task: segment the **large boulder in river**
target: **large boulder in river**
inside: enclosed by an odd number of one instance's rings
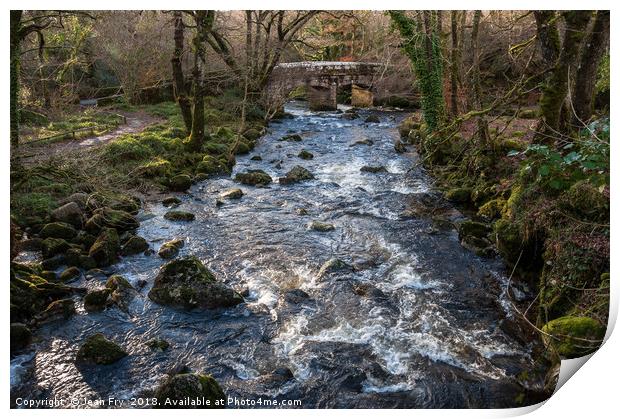
[[[192,181],[190,176],[185,174],[180,174],[173,177],[169,180],[169,186],[170,190],[178,192],[184,192],[188,190],[192,185]]]
[[[160,270],[154,281],[154,285],[148,295],[150,299],[160,304],[189,310],[194,308],[209,309],[233,306],[243,302],[243,298],[236,292],[224,284],[217,281],[213,274],[205,267],[199,259],[194,256],[190,256],[177,259],[167,263]]]
[[[57,238],[69,240],[75,237],[77,233],[75,229],[72,225],[62,222],[52,222],[54,223],[49,223],[44,226],[43,227],[40,232],[40,236],[45,239],[46,238]]]
[[[209,375],[190,373],[171,375],[156,389],[155,396],[158,401],[156,408],[224,408],[226,396],[216,380]],[[186,400],[198,400],[205,402],[202,404],[189,404]]]
[[[89,250],[89,256],[93,258],[99,267],[105,267],[111,265],[117,261],[117,255],[120,250],[120,242],[118,234],[116,230],[112,228],[105,228],[100,234],[95,242]]]
[[[110,228],[114,228],[120,231],[126,231],[135,229],[139,227],[139,223],[135,217],[129,213],[122,210],[117,210],[107,207],[94,210],[93,216],[86,222],[86,230],[92,233],[95,233],[106,227]]]
[[[305,168],[297,165],[292,168],[284,177],[279,177],[279,184],[288,184],[301,182],[307,180],[311,180],[315,178],[311,172]]]
[[[235,181],[245,184],[255,186],[259,185],[264,186],[271,183],[272,179],[267,173],[262,170],[250,170],[244,173],[237,173],[235,177]]]

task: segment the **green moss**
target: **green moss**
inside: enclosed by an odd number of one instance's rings
[[[155,397],[163,402],[156,404],[156,408],[175,408],[175,404],[186,400],[187,398],[192,399],[208,400],[208,404],[204,406],[196,406],[202,408],[224,408],[226,396],[217,382],[211,376],[199,374],[177,374],[167,379],[155,392]],[[190,405],[182,407],[190,408],[195,406]],[[170,401],[165,404],[164,401]]]
[[[93,258],[99,267],[105,267],[117,262],[117,254],[120,249],[120,243],[117,231],[112,228],[104,228],[89,251],[89,256]]]
[[[478,209],[477,215],[489,221],[493,220],[500,217],[502,211],[506,203],[506,200],[502,198],[497,198],[487,202]]]
[[[163,244],[162,245],[159,250],[158,253],[159,256],[164,259],[171,259],[175,257],[179,254],[180,250],[184,245],[184,240],[180,239],[175,239],[170,241]]]
[[[196,171],[199,173],[204,173],[209,175],[222,174],[226,174],[230,172],[225,162],[220,159],[210,155],[206,155],[200,163],[196,167]]]
[[[471,193],[471,188],[455,188],[447,191],[445,194],[446,199],[456,203],[466,203],[470,201]]]
[[[181,174],[171,178],[169,181],[169,186],[170,190],[180,192],[185,192],[191,187],[192,181],[190,175]]]
[[[253,170],[243,173],[238,173],[235,177],[235,181],[245,184],[254,186],[258,185],[263,186],[268,184],[272,182],[272,178],[265,172],[261,170]]]
[[[75,279],[81,276],[81,272],[78,267],[73,266],[66,269],[60,274],[59,279],[62,282],[67,282]]]
[[[229,146],[226,144],[209,141],[203,146],[203,150],[208,153],[212,155],[224,155],[228,153],[229,151]]]
[[[71,247],[69,243],[66,240],[57,238],[48,238],[42,241],[42,245],[43,257],[48,258],[66,251]]]
[[[108,339],[102,333],[98,333],[87,338],[80,348],[77,354],[77,361],[91,362],[100,365],[108,365],[116,362],[128,355],[128,353],[115,343]]]
[[[170,175],[172,170],[172,164],[167,160],[158,158],[138,167],[136,170],[136,174],[140,176],[151,178],[156,177],[166,177]]]
[[[128,160],[144,160],[153,157],[153,152],[149,147],[133,136],[126,135],[120,137],[104,146],[103,155],[107,161],[113,164],[118,164],[123,163]]]
[[[112,291],[108,288],[102,288],[104,289],[94,290],[87,293],[84,298],[84,308],[88,311],[100,311],[104,309],[108,302],[108,298]]]
[[[471,236],[481,238],[486,238],[489,233],[491,232],[491,228],[486,224],[470,220],[467,220],[460,223],[458,228],[459,232],[459,238]]]
[[[600,192],[597,188],[585,180],[574,183],[562,198],[565,206],[569,208],[579,216],[589,220],[604,220],[609,218],[609,212],[610,204],[609,197]]]
[[[143,237],[137,236],[132,236],[126,241],[122,247],[121,253],[125,256],[127,256],[145,252],[149,248],[149,244]]]
[[[513,219],[517,211],[519,205],[524,195],[524,188],[519,184],[512,188],[510,196],[507,201],[501,213],[503,218]]]
[[[60,222],[53,222],[45,225],[39,233],[42,238],[58,238],[62,239],[69,240],[75,237],[77,233],[74,227],[69,224]]]
[[[586,355],[596,350],[601,345],[605,332],[605,327],[596,320],[589,317],[566,316],[551,321],[544,325],[542,331],[552,336],[544,336],[545,343],[553,347],[557,354],[563,358],[574,358]]]
[[[401,122],[399,126],[399,133],[402,138],[408,138],[412,130],[419,130],[421,126],[421,123],[417,114],[412,114]]]
[[[11,194],[11,212],[15,217],[18,224],[23,227],[41,224],[47,220],[51,211],[58,206],[57,201],[47,193],[33,192],[31,193],[23,193]]]
[[[124,231],[133,230],[139,227],[139,222],[130,213],[120,210],[116,210],[106,207],[105,208],[101,208],[95,211],[92,217],[87,221],[85,226],[87,231],[95,233],[103,228],[114,228],[120,231]]]

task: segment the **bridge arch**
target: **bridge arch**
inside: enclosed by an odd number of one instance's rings
[[[373,106],[373,82],[382,64],[363,62],[337,62],[311,61],[306,62],[282,63],[276,66],[273,71],[266,87],[271,94],[286,95],[295,88],[302,85],[306,87],[308,101],[312,110],[335,110],[337,106],[337,88],[351,85],[352,96],[351,100],[354,106],[362,107]]]

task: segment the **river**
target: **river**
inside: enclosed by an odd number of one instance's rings
[[[138,234],[146,238],[155,250],[165,241],[182,237],[186,243],[180,255],[196,255],[223,281],[246,294],[246,302],[234,308],[201,312],[182,312],[155,304],[146,295],[163,260],[156,255],[127,257],[111,268],[135,285],[142,279],[148,282],[126,312],[112,307],[101,313],[87,313],[77,301],[78,313],[69,320],[49,324],[38,330],[31,352],[11,360],[13,389],[32,398],[129,398],[149,394],[171,368],[186,365],[194,371],[211,373],[231,398],[259,400],[301,400],[301,407],[375,408],[384,407],[511,407],[524,392],[517,377],[537,366],[531,350],[537,344],[502,327],[515,319],[504,292],[507,282],[504,266],[498,258],[481,258],[460,245],[456,230],[406,210],[420,202],[442,207],[442,217],[455,221],[464,217],[437,194],[414,152],[397,154],[393,147],[404,112],[382,110],[360,111],[361,118],[349,120],[340,112],[309,112],[303,103],[289,103],[286,110],[293,116],[273,123],[249,156],[239,156],[233,173],[260,168],[276,178],[299,164],[311,171],[317,179],[293,185],[274,184],[266,188],[243,186],[243,199],[215,206],[218,193],[238,185],[228,176],[195,184],[188,194],[181,194],[181,209],[196,213],[195,222],[174,223],[162,218],[167,209],[157,202],[145,204]],[[98,331],[122,345],[131,355],[108,367],[76,367],[73,361],[81,340]],[[336,257],[352,268],[319,277],[320,266]],[[155,353],[144,343],[155,336],[171,343],[169,350]],[[334,231],[321,232],[307,229],[313,219],[334,224]],[[72,285],[93,288],[102,287],[101,280],[83,279]],[[291,132],[302,135],[302,142],[276,141]],[[363,165],[384,166],[385,172],[372,173],[359,171]],[[315,155],[311,161],[296,156],[302,148]],[[369,114],[378,116],[380,123],[364,123]],[[261,161],[250,159],[259,154]]]

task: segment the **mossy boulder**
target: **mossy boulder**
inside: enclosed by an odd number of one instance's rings
[[[85,295],[83,300],[85,309],[90,312],[101,311],[110,303],[109,297],[112,291],[108,288],[101,289],[95,290],[89,292]]]
[[[268,174],[262,170],[250,170],[244,173],[237,173],[235,177],[235,181],[244,184],[255,186],[264,186],[269,184],[272,182],[272,178]]]
[[[206,155],[203,159],[196,167],[196,171],[200,173],[205,173],[209,175],[226,174],[230,172],[230,171],[225,161],[216,157],[210,155]]]
[[[301,150],[298,155],[298,157],[302,159],[307,160],[313,159],[314,155],[310,152],[306,150]]]
[[[127,256],[136,254],[143,253],[149,248],[149,244],[143,237],[137,236],[131,236],[123,245],[121,249],[121,253],[123,256]]]
[[[471,196],[471,188],[454,188],[449,190],[445,193],[445,197],[452,202],[457,203],[466,203],[470,202]]]
[[[335,226],[332,224],[316,220],[312,220],[308,225],[307,228],[311,230],[313,230],[321,232],[325,232],[335,230]]]
[[[166,177],[170,175],[172,171],[172,167],[171,163],[167,160],[163,159],[157,159],[136,168],[135,172],[138,176],[142,176],[147,178]]]
[[[308,180],[311,180],[315,178],[311,172],[305,168],[297,165],[292,168],[289,172],[287,172],[285,176],[279,178],[279,183],[284,185],[287,184],[297,183]]]
[[[502,256],[511,263],[516,263],[521,253],[524,243],[524,239],[518,225],[506,219],[502,218],[495,222],[493,229],[496,239],[496,246]]]
[[[77,279],[81,276],[81,272],[79,268],[73,266],[66,269],[60,274],[58,278],[60,282],[68,282]]]
[[[79,231],[75,238],[73,242],[82,246],[83,248],[88,249],[92,246],[96,240],[96,236],[85,231]]]
[[[243,196],[243,192],[241,189],[237,188],[233,188],[226,191],[225,191],[219,195],[219,198],[224,199],[239,199]]]
[[[104,207],[94,211],[93,215],[86,223],[85,229],[93,234],[99,231],[103,228],[113,228],[119,231],[126,231],[133,230],[139,227],[139,223],[135,217],[128,212],[121,210],[116,210],[109,207]]]
[[[163,205],[166,207],[175,207],[180,205],[182,201],[179,198],[175,197],[171,196],[173,197],[168,197],[163,199],[162,201],[162,205]]]
[[[42,241],[42,252],[44,258],[49,258],[56,255],[60,254],[66,251],[72,247],[66,240],[57,238],[48,238]]]
[[[468,237],[473,237],[486,238],[492,230],[490,226],[483,223],[470,220],[467,220],[460,223],[458,228],[459,234],[459,238]]]
[[[32,333],[30,329],[24,324],[20,323],[11,323],[10,328],[10,348],[11,352],[20,350],[25,348],[31,343],[32,337]]]
[[[170,345],[166,340],[157,338],[155,338],[150,340],[145,344],[151,349],[157,351],[164,351],[168,349]]]
[[[359,145],[363,145],[370,146],[374,144],[374,143],[372,140],[368,139],[361,139],[363,140],[358,140],[351,144],[350,143],[350,147],[358,146]]]
[[[118,260],[118,254],[120,250],[120,240],[117,231],[113,228],[104,228],[89,251],[89,256],[93,258],[97,264],[98,267],[103,267],[110,266]]]
[[[229,150],[229,146],[227,144],[215,142],[208,142],[203,148],[204,151],[207,152],[212,155],[220,155],[227,154]]]
[[[10,273],[10,314],[11,322],[28,322],[31,318],[42,310],[52,301],[70,296],[73,292],[72,288],[65,285],[49,282],[34,273],[20,270],[12,265]]]
[[[586,355],[596,350],[602,343],[606,328],[598,321],[590,317],[566,316],[551,321],[544,325],[542,331],[552,336],[547,336],[543,335],[543,339],[546,345],[552,346],[560,357],[565,358],[574,358]]]
[[[195,219],[195,214],[194,214],[190,212],[177,210],[172,210],[167,212],[164,216],[165,219],[172,221],[194,221]]]
[[[69,266],[73,266],[87,270],[95,268],[97,265],[96,261],[81,250],[81,248],[77,248],[73,247],[75,248],[68,249],[65,254],[65,264]]]
[[[164,259],[171,259],[175,257],[179,254],[180,250],[184,245],[184,240],[180,239],[173,239],[173,240],[163,243],[158,252],[159,256]]]
[[[418,130],[421,125],[420,118],[417,114],[413,114],[403,120],[399,126],[399,133],[402,138],[407,138],[412,130]]]
[[[226,396],[221,388],[215,379],[208,375],[189,373],[184,374],[179,374],[169,377],[159,386],[155,392],[155,396],[158,401],[156,408],[224,408]],[[205,400],[205,405],[199,405],[183,404],[187,399],[192,400]]]
[[[121,275],[111,275],[106,282],[105,287],[111,291],[110,296],[111,301],[115,303],[121,310],[127,311],[131,302],[137,294],[137,292],[131,284]]]
[[[571,186],[563,198],[565,205],[578,215],[590,220],[604,220],[609,218],[610,201],[609,194],[605,195],[596,187],[587,181],[579,181]]]
[[[55,222],[44,225],[39,234],[43,238],[58,238],[68,240],[72,239],[76,236],[77,232],[75,228],[71,225],[63,222]]]
[[[52,220],[61,222],[72,225],[77,228],[81,228],[83,224],[84,219],[84,215],[82,210],[78,204],[74,202],[70,202],[56,209],[51,212],[51,216]]]
[[[261,134],[257,129],[251,128],[247,130],[243,133],[243,135],[244,137],[251,141],[254,141],[261,137]]]
[[[69,298],[65,298],[67,299],[56,300],[50,303],[45,310],[35,316],[35,320],[37,324],[42,324],[60,320],[66,320],[76,313],[75,302]]]
[[[224,284],[217,281],[213,274],[194,255],[189,257],[179,258],[165,264],[160,270],[154,281],[154,285],[148,295],[150,299],[160,304],[189,310],[194,308],[209,309],[233,306],[243,302],[243,298],[236,292]]]
[[[127,356],[128,354],[121,346],[108,339],[101,333],[97,333],[87,338],[85,342],[81,346],[77,354],[76,359],[77,362],[93,363],[99,365],[107,365],[112,364]]]
[[[179,174],[169,179],[169,189],[173,191],[180,192],[184,192],[188,190],[192,185],[192,181],[190,176],[185,174]]]
[[[321,279],[330,274],[339,273],[343,273],[352,272],[352,266],[340,259],[336,258],[331,258],[322,265],[317,275],[317,279]]]

